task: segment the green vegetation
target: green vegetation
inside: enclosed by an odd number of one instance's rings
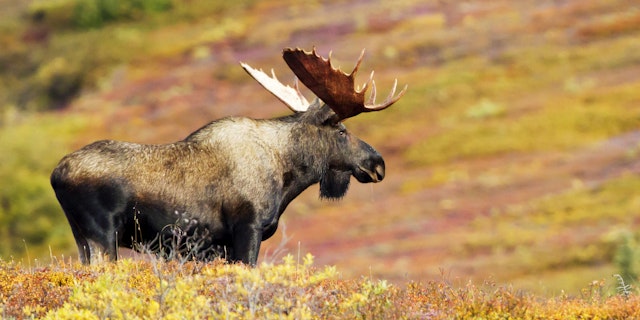
[[[621,281],[625,281],[628,283],[637,283],[639,278],[640,266],[638,265],[640,262],[640,247],[638,244],[637,236],[627,232],[620,236],[620,243],[615,253],[614,260],[620,272],[619,278],[620,276]]]
[[[640,256],[637,242],[638,234],[628,229],[635,217],[632,213],[640,211],[640,196],[636,191],[640,184],[639,177],[629,175],[608,182],[596,188],[587,188],[576,183],[576,187],[562,194],[555,194],[526,203],[512,206],[503,211],[496,210],[489,216],[477,217],[473,223],[473,231],[461,235],[459,251],[470,257],[488,251],[493,259],[491,266],[494,271],[500,270],[504,274],[537,274],[544,271],[565,270],[582,266],[601,266],[611,262],[615,263],[615,273],[619,273],[627,283],[637,286]],[[547,289],[557,292],[562,291],[562,286]]]
[[[244,28],[243,24],[235,23],[223,17],[233,12],[243,12],[252,1],[219,1],[191,2],[167,0],[134,0],[130,1],[94,0],[33,1],[25,12],[16,12],[15,16],[0,21],[0,46],[4,47],[0,54],[0,83],[3,87],[0,97],[0,114],[16,109],[36,111],[63,108],[81,93],[83,88],[91,89],[106,85],[113,69],[120,65],[181,54],[199,44],[219,41],[226,37],[232,37]],[[175,32],[161,35],[172,40],[169,44],[159,41],[152,34],[161,26],[177,26],[193,21],[200,21],[207,19],[217,19],[217,27],[198,25],[193,29],[205,28],[214,29],[193,38],[194,29],[183,33],[178,27]]]
[[[638,82],[607,88],[597,88],[596,80],[598,69],[615,70],[636,65],[640,58],[640,53],[632,51],[640,36],[630,36],[621,40],[575,47],[519,47],[517,52],[504,53],[508,62],[500,63],[489,63],[477,58],[451,62],[430,80],[430,84],[420,84],[429,89],[424,92],[428,101],[442,108],[430,110],[437,115],[433,124],[438,128],[437,132],[407,150],[406,157],[409,162],[418,165],[429,165],[449,162],[453,160],[492,156],[506,153],[563,150],[579,147],[637,128],[640,124],[640,110],[636,106],[638,95]],[[593,51],[606,50],[611,53],[605,59]],[[554,56],[549,52],[559,52]]]
[[[85,128],[86,119],[67,117],[62,121],[56,116],[36,116],[16,124],[0,126],[0,163],[0,182],[0,236],[3,240],[0,244],[0,257],[21,257],[42,258],[50,255],[50,248],[70,248],[73,242],[68,226],[59,222],[66,220],[53,193],[48,178],[51,170],[63,155],[70,151],[69,144],[75,135]]]
[[[55,262],[46,267],[28,268],[14,262],[0,262],[0,314],[3,318],[60,319],[191,319],[216,318],[239,319],[326,319],[330,318],[351,319],[371,318],[378,319],[471,319],[626,319],[640,316],[639,295],[615,278],[609,282],[596,281],[583,289],[580,297],[563,296],[542,300],[523,292],[491,282],[478,285],[467,283],[459,286],[450,284],[446,279],[396,286],[385,281],[366,278],[358,280],[341,280],[338,271],[334,267],[313,268],[313,256],[307,254],[299,264],[289,255],[279,264],[263,264],[257,268],[219,263],[204,264],[169,262],[124,260],[117,263],[103,263],[89,267],[71,263]],[[607,293],[608,287],[621,288],[617,293]]]

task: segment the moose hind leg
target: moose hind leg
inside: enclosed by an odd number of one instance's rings
[[[80,260],[87,265],[100,254],[107,254],[110,260],[115,260],[117,251],[117,233],[119,225],[116,225],[117,217],[122,214],[126,205],[122,197],[122,191],[115,187],[83,185],[75,188],[59,188],[54,190],[70,224],[79,252]]]
[[[92,250],[88,240],[81,234],[77,227],[74,227],[74,224],[71,224],[71,228],[77,245],[79,258],[82,264],[88,265],[91,261],[91,254]]]
[[[100,261],[101,255],[106,254],[109,258],[109,260],[116,260],[116,244],[115,236],[110,236],[116,232],[110,226],[104,227],[94,219],[86,219],[81,223],[82,227],[72,219],[69,218],[71,227],[76,243],[80,260],[84,264],[90,264],[93,262]],[[85,236],[86,234],[90,236]]]
[[[79,206],[73,201],[67,201],[68,197],[66,197],[64,192],[56,189],[56,194],[67,218],[78,249],[78,255],[81,262],[86,265],[91,263],[91,258],[92,254],[95,254],[94,250],[87,236],[91,234],[87,230],[86,226],[87,222],[85,218],[83,218],[83,212]]]

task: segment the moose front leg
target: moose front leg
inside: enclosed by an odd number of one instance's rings
[[[233,237],[233,253],[231,259],[234,262],[240,262],[252,266],[256,266],[260,247],[262,239],[262,228],[251,225],[240,225],[234,230]]]

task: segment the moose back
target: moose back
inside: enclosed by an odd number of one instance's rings
[[[376,150],[347,131],[342,121],[363,112],[376,111],[389,107],[405,93],[406,87],[394,97],[396,84],[384,102],[375,105],[375,85],[371,77],[361,90],[355,89],[353,77],[363,59],[361,55],[352,73],[346,74],[332,67],[330,60],[320,57],[314,49],[311,53],[296,49],[284,49],[283,57],[298,79],[318,97],[309,103],[300,92],[296,81],[294,87],[285,86],[275,78],[242,63],[243,68],[264,87],[293,110],[293,114],[279,118],[258,120],[241,117],[231,117],[214,121],[192,133],[182,141],[161,145],[148,145],[106,140],[96,142],[66,156],[61,160],[51,175],[51,184],[69,222],[83,263],[89,263],[95,255],[103,253],[113,260],[117,259],[117,247],[125,247],[154,252],[168,258],[208,260],[221,256],[230,261],[256,265],[261,242],[274,234],[280,217],[288,204],[309,186],[319,183],[321,198],[340,199],[347,191],[351,176],[362,183],[379,182],[385,177],[384,160]],[[371,94],[365,103],[365,91],[371,86]]]

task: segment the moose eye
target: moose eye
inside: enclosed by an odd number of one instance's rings
[[[340,136],[345,136],[346,134],[346,130],[344,129],[340,129],[338,133],[339,133]]]

